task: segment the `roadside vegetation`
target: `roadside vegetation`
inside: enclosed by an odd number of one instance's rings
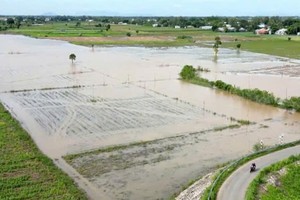
[[[296,156],[292,156],[287,159],[272,165],[262,170],[256,178],[252,181],[247,190],[246,195],[246,200],[255,200],[259,199],[264,200],[285,200],[298,199],[300,196],[300,175],[299,173],[300,169],[300,165],[299,161],[300,159],[300,155]]]
[[[267,91],[263,91],[256,88],[257,89],[241,89],[230,84],[228,84],[220,80],[214,81],[210,81],[206,79],[202,78],[197,75],[196,70],[193,66],[189,65],[185,65],[180,73],[181,78],[186,81],[195,84],[203,86],[212,88],[216,88],[244,98],[258,103],[269,105],[286,109],[291,109],[300,112],[300,97],[292,97],[289,99],[282,100],[278,98],[277,98],[271,93]]]
[[[40,152],[30,137],[21,127],[17,121],[12,118],[10,114],[6,111],[2,105],[0,105],[0,199],[59,199],[72,200],[87,199],[84,193],[78,189],[72,179],[55,166],[51,159],[48,158]]]
[[[221,186],[230,175],[237,169],[241,166],[249,161],[254,159],[271,153],[276,151],[280,151],[280,150],[298,145],[300,145],[300,140],[294,142],[282,145],[280,145],[270,148],[265,149],[261,151],[257,152],[254,153],[232,162],[221,169],[216,174],[214,178],[213,184],[206,189],[202,197],[201,196],[201,200],[205,200],[209,199],[212,200],[216,200],[217,196],[217,194]]]

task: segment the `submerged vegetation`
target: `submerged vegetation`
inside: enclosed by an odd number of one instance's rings
[[[256,89],[258,88],[252,89],[240,89],[240,88],[224,82],[220,80],[214,81],[210,81],[204,78],[197,76],[196,71],[196,70],[193,66],[189,65],[185,65],[180,73],[180,75],[182,79],[191,83],[196,84],[207,87],[215,88],[237,95],[255,102],[282,108],[287,109],[292,109],[298,112],[300,112],[300,97],[292,97],[289,99],[282,100],[278,98],[277,98],[271,93],[267,91]]]
[[[68,200],[72,199],[76,200],[83,199],[87,199],[83,192],[78,189],[70,178],[55,166],[53,162],[39,151],[28,134],[22,129],[17,121],[12,118],[2,105],[0,105],[0,199],[64,199]]]

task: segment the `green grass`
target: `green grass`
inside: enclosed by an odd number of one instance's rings
[[[291,42],[290,40],[289,42],[287,38],[292,36],[284,36],[280,37],[276,36],[264,36],[259,39],[255,40],[238,41],[234,42],[223,43],[222,47],[236,48],[236,45],[240,43],[241,45],[241,50],[245,50],[253,52],[268,54],[278,56],[291,58],[300,59],[300,37],[292,37]]]
[[[254,200],[258,199],[265,200],[295,200],[300,199],[300,175],[299,173],[300,169],[300,165],[295,163],[295,162],[300,160],[300,155],[296,156],[292,156],[289,158],[274,164],[262,170],[256,178],[252,181],[247,190],[246,195],[246,200]],[[282,168],[286,168],[287,173],[281,176],[277,174],[278,179],[280,183],[280,186],[268,185],[267,187],[267,191],[259,195],[259,188],[263,185],[261,184],[265,185],[270,174],[274,174]]]
[[[180,40],[168,41],[167,40],[163,41],[154,41],[156,40],[151,41],[147,40],[148,41],[130,40],[126,40],[106,41],[82,41],[70,42],[77,45],[89,46],[93,45],[104,46],[111,46],[109,45],[116,46],[136,46],[155,47],[171,47],[182,46],[186,46],[194,44],[194,42],[190,40],[184,39]]]
[[[28,134],[22,129],[17,121],[13,119],[7,111],[0,104],[0,199],[63,199],[70,200],[87,199],[84,193],[78,189],[72,180],[68,176],[55,166],[51,159],[48,158],[40,152]]]

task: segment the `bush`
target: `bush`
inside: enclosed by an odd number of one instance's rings
[[[194,66],[191,65],[185,65],[180,73],[181,78],[185,80],[189,80],[195,78],[196,76],[196,69],[192,67]]]
[[[128,32],[125,34],[129,37],[132,35],[130,34],[132,33]]]
[[[298,113],[300,110],[300,97],[292,97],[289,99],[287,99],[283,101],[283,105],[282,107],[286,109],[295,109]]]
[[[192,37],[191,36],[181,35],[182,36],[177,36],[177,39],[192,39]]]

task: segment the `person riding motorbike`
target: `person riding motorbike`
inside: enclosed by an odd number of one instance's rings
[[[250,172],[254,172],[256,169],[256,164],[254,163],[252,163],[250,168]]]

